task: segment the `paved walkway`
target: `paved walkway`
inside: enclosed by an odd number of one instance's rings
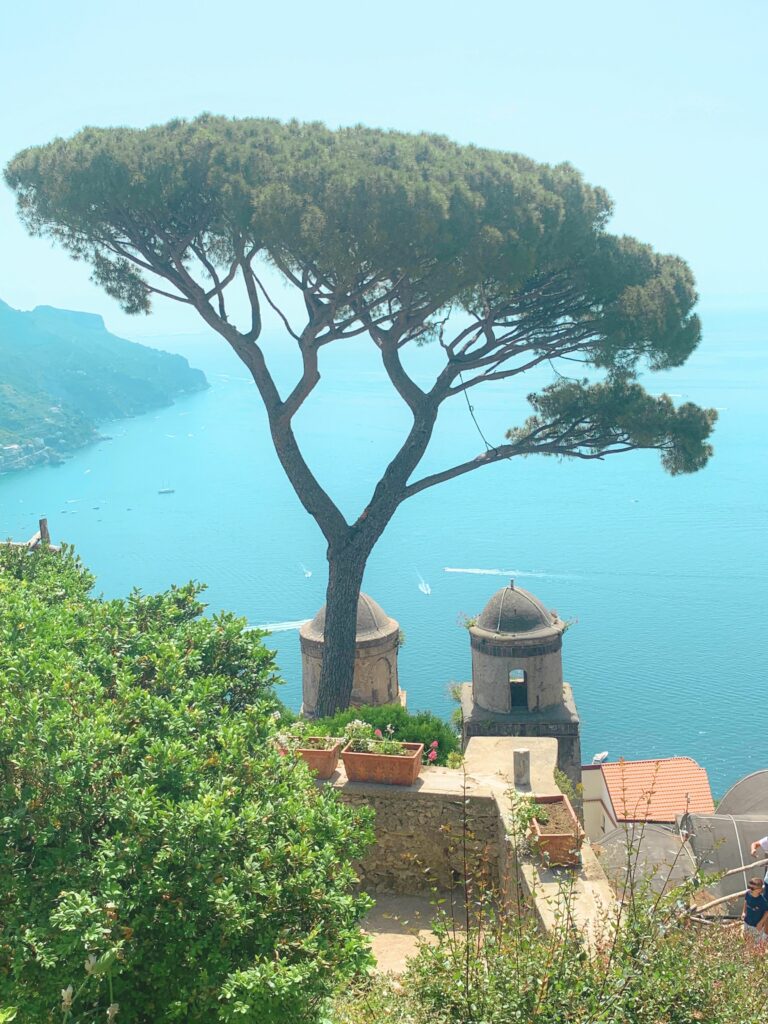
[[[410,896],[376,895],[376,905],[362,921],[363,931],[370,936],[374,955],[381,973],[399,974],[404,971],[407,959],[415,955],[420,941],[435,942],[430,925],[437,911],[430,897]],[[448,908],[446,903],[440,909]]]

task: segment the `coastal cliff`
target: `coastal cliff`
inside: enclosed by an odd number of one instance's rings
[[[204,373],[189,366],[185,358],[121,339],[107,332],[101,316],[40,305],[30,312],[19,312],[0,300],[0,473],[46,463],[60,462],[75,450],[99,438],[98,425],[105,421],[134,416],[172,403],[176,397],[204,390],[208,386]]]

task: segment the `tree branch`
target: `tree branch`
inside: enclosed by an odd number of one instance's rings
[[[403,496],[403,500],[440,483],[459,477],[482,467],[517,456],[526,456],[536,454],[552,455],[589,461],[601,461],[608,456],[642,448],[662,450],[666,447],[662,444],[643,445],[617,440],[606,446],[592,451],[586,443],[584,449],[556,441],[529,445],[517,443],[506,444],[481,453],[473,459],[437,473],[431,474],[407,486]]]
[[[423,407],[427,397],[424,391],[419,387],[407,373],[402,365],[398,345],[389,338],[380,347],[382,362],[390,380],[400,396],[414,414]]]
[[[320,375],[318,367],[318,361],[317,348],[311,344],[302,348],[303,368],[302,376],[296,385],[283,403],[281,416],[291,420],[292,418],[320,380]]]
[[[165,297],[184,304],[192,304],[190,299],[182,297],[183,296],[173,294],[164,290],[148,284],[144,281],[144,286],[147,292]]]
[[[251,272],[256,283],[261,290],[270,307],[277,313],[287,331],[297,342],[301,339],[292,328],[286,316],[271,298],[261,280],[256,274]]]
[[[220,317],[224,320],[228,319],[225,306],[224,291],[234,278],[238,269],[238,259],[233,260],[228,272],[221,280],[213,264],[207,257],[203,248],[193,241],[190,246],[192,250],[202,264],[214,283],[214,287],[206,292],[206,297],[209,301],[215,294],[218,300]]]

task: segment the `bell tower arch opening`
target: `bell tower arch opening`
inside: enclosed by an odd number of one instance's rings
[[[510,705],[511,708],[528,708],[528,693],[527,674],[525,670],[520,668],[514,668],[509,671]]]

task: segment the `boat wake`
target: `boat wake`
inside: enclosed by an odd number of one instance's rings
[[[421,575],[417,571],[417,575],[419,579],[418,588],[422,593],[428,596],[431,595],[431,588],[430,584],[425,581]]]
[[[512,578],[527,578],[569,579],[573,577],[566,574],[549,573],[542,570],[516,570],[518,569],[505,570],[494,568],[481,568],[471,567],[467,568],[451,567],[444,567],[444,572],[507,577]]]
[[[311,619],[304,619],[302,620],[295,620],[255,625],[250,626],[247,628],[263,630],[272,633],[288,631],[293,630],[297,630]]]

